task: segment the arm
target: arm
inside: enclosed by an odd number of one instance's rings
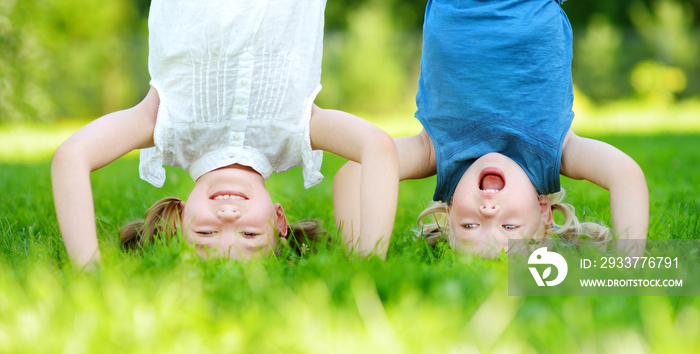
[[[68,255],[75,265],[82,267],[99,260],[99,254],[90,176],[91,172],[106,165],[132,150],[153,145],[152,137],[159,101],[157,93],[152,87],[145,99],[133,108],[109,114],[98,119],[85,126],[73,135],[56,150],[51,167],[52,186],[58,224]]]
[[[399,154],[399,167],[400,175],[399,177],[401,181],[408,179],[420,179],[429,177],[436,174],[436,161],[434,147],[427,131],[423,130],[418,134],[413,136],[394,138]]]
[[[358,163],[362,168],[353,190],[338,190],[336,187],[348,181],[334,181],[334,209],[338,226],[342,227],[343,241],[360,254],[376,253],[383,258],[386,254],[393,229],[398,197],[398,159],[395,144],[385,132],[368,122],[344,112],[321,109],[314,106],[311,122],[311,140],[313,148],[325,150]]]
[[[586,179],[610,191],[611,214],[615,232],[620,240],[631,239],[646,240],[649,220],[649,201],[648,190],[643,171],[635,161],[623,152],[609,144],[600,141],[576,136],[570,129],[564,142],[561,167],[561,174],[574,179]],[[638,253],[644,250],[635,250],[634,254]],[[633,251],[628,248],[627,252]]]
[[[334,209],[337,227],[342,228],[342,235],[344,242],[349,243],[360,238],[360,230],[364,224],[365,219],[362,218],[360,204],[361,175],[366,170],[366,166],[357,163],[351,160],[335,174],[333,192]],[[399,180],[424,178],[435,174],[435,160],[431,142],[427,132],[423,131],[420,134],[408,137],[402,137],[394,139],[398,151],[399,169]]]

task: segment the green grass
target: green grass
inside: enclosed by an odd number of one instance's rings
[[[98,271],[87,275],[71,270],[57,229],[51,196],[49,162],[46,156],[23,162],[5,160],[0,165],[0,352],[280,352],[453,352],[674,351],[694,352],[700,349],[700,300],[696,297],[508,297],[507,292],[507,261],[456,257],[443,248],[434,251],[412,237],[409,229],[433,193],[434,179],[402,182],[395,235],[386,261],[345,258],[343,251],[334,246],[302,259],[282,257],[242,264],[225,260],[201,260],[184,246],[159,246],[139,257],[122,253],[116,243],[115,230],[123,223],[141,215],[152,202],[170,194],[185,199],[192,183],[186,173],[169,168],[166,185],[159,190],[138,179],[137,160],[132,154],[92,175],[104,263]],[[650,238],[700,238],[700,169],[699,134],[663,134],[594,136],[624,149],[640,163],[648,178],[651,200]],[[344,161],[326,154],[323,170],[326,180],[309,191],[303,189],[299,169],[274,177],[267,183],[274,200],[283,204],[291,220],[317,216],[332,228],[331,191],[333,173]],[[582,181],[562,180],[581,218],[609,221],[607,193]]]

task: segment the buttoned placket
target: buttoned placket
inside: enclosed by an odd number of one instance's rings
[[[240,56],[238,63],[238,75],[236,85],[233,112],[235,124],[230,130],[230,139],[238,149],[239,152],[245,138],[246,127],[249,116],[249,107],[251,91],[251,82],[254,66],[254,57],[251,53],[247,52]]]

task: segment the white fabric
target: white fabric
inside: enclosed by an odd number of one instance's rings
[[[324,179],[320,172],[322,152],[311,150],[309,134],[311,106],[320,88],[320,81],[325,0],[190,0],[152,0],[149,17],[149,68],[152,86],[158,91],[160,103],[154,135],[155,147],[142,150],[140,158],[140,177],[159,188],[165,181],[164,164],[180,167],[188,171],[194,180],[209,171],[236,163],[252,167],[266,179],[274,172],[283,172],[295,166],[302,166],[306,189]]]

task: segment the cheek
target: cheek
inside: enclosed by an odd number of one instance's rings
[[[231,252],[236,252],[243,256],[246,259],[257,258],[268,254],[269,250],[274,250],[279,245],[279,238],[276,233],[274,233],[272,229],[268,229],[267,236],[263,235],[251,240],[244,240],[240,243],[231,247]]]
[[[182,212],[181,222],[180,227],[181,225],[183,232],[189,229],[196,219],[204,220],[206,216],[198,215],[197,210],[194,206],[188,206],[189,207],[185,207]]]
[[[450,232],[448,236],[448,240],[451,248],[455,250],[460,253],[467,254],[473,253],[477,253],[481,248],[485,242],[485,238],[481,236],[481,233],[475,232],[467,232],[461,231],[457,228],[451,226]]]
[[[518,238],[522,240],[527,241],[533,240],[538,242],[546,238],[545,226],[542,224],[535,224],[530,226],[520,234]]]
[[[477,255],[484,258],[494,258],[504,249],[508,250],[507,238],[493,237],[485,237],[477,236],[473,237],[468,235],[461,237],[456,237],[451,244],[452,249],[461,254],[468,254]]]
[[[537,240],[541,240],[547,238],[546,228],[544,224],[540,224],[533,233],[533,238],[535,238]]]
[[[468,194],[469,193],[459,193],[458,194],[456,190],[448,209],[451,215],[454,215],[455,213],[459,213],[464,210],[469,210],[474,207],[476,197]]]
[[[270,230],[270,232],[268,234],[266,246],[269,246],[270,249],[273,249],[277,247],[279,243],[279,236],[273,231],[275,230]]]
[[[479,241],[470,239],[453,233],[449,240],[450,248],[456,251],[461,254],[468,254],[473,253],[473,250],[478,247]]]

